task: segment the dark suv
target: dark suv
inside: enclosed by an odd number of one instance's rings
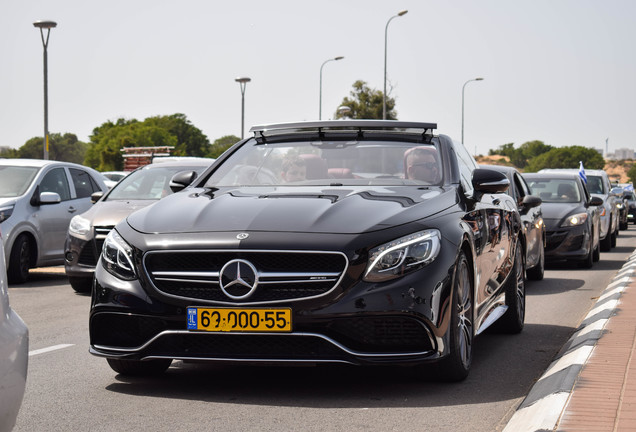
[[[503,193],[510,185],[503,173],[479,168],[464,146],[443,135],[433,134],[436,124],[392,121],[353,120],[270,125],[251,128],[252,136],[233,146],[181,193],[173,194],[123,219],[107,235],[95,273],[90,315],[90,353],[107,358],[112,369],[125,375],[165,371],[173,359],[226,362],[383,364],[422,365],[436,361],[445,380],[465,379],[471,367],[474,337],[492,325],[504,332],[517,333],[523,329],[525,312],[524,251],[521,236],[522,223],[513,198]],[[192,174],[182,173],[173,177],[173,184],[188,184]]]

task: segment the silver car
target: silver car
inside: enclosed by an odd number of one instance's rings
[[[18,314],[10,308],[7,286],[7,278],[3,248],[0,247],[0,431],[8,431],[13,428],[24,394],[26,382],[28,359],[28,331],[27,327]],[[0,246],[2,242],[2,233],[0,229]]]
[[[91,195],[96,192],[104,192],[108,190],[100,173],[88,167],[68,162],[27,159],[0,159],[0,226],[4,235],[4,250],[7,262],[8,283],[21,283],[27,280],[30,268],[58,265],[64,264],[64,243],[71,218],[86,211],[92,206]]]
[[[73,217],[69,226],[65,244],[65,270],[72,288],[77,292],[86,292],[90,291],[96,263],[104,240],[114,225],[134,211],[154,203],[163,197],[172,193],[170,186],[171,178],[181,172],[195,173],[198,175],[214,162],[214,159],[202,158],[183,158],[176,161],[167,161],[155,162],[137,169],[122,179],[106,194],[86,212]],[[197,176],[192,174],[191,181]]]

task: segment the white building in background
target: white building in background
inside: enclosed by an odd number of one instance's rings
[[[625,148],[622,148],[615,150],[613,159],[619,160],[630,159],[634,159],[635,157],[635,153],[633,149]]]

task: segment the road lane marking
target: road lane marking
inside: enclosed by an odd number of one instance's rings
[[[32,356],[41,354],[49,352],[74,346],[74,344],[58,344],[60,345],[56,345],[45,348],[40,349],[31,351],[29,353],[29,357]]]

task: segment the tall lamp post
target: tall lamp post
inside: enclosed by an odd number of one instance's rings
[[[386,95],[387,73],[387,36],[389,23],[395,18],[405,15],[409,10],[402,10],[396,15],[391,17],[387,22],[385,28],[385,33],[384,56],[384,77],[383,100],[383,120],[387,119],[386,118]]]
[[[462,145],[464,142],[464,91],[466,86],[469,82],[476,81],[480,81],[484,79],[480,77],[472,79],[471,79],[467,81],[463,84],[462,91],[462,108],[461,129],[461,139]],[[475,148],[475,156],[476,154],[476,146]]]
[[[323,68],[325,64],[331,61],[336,61],[340,60],[344,58],[343,56],[337,56],[339,57],[332,58],[327,60],[322,63],[320,70],[320,85],[319,90],[320,88],[319,99],[319,120],[321,120],[322,97],[322,74]]]
[[[235,81],[239,83],[242,97],[241,108],[241,139],[245,138],[244,137],[244,96],[245,92],[246,84],[251,81],[251,78],[247,77],[240,77],[235,79]]]
[[[40,29],[41,37],[43,45],[43,60],[44,90],[44,126],[43,149],[43,160],[49,160],[49,145],[48,122],[48,84],[47,53],[48,42],[49,40],[50,29],[57,27],[57,22],[45,20],[40,20],[33,23],[34,26]],[[46,39],[44,35],[44,29],[46,29]]]

